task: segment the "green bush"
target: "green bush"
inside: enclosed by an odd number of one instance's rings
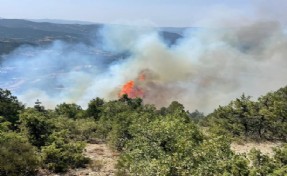
[[[11,123],[11,129],[15,129],[15,126],[17,122],[19,119],[19,112],[24,109],[24,105],[18,101],[17,97],[13,96],[9,90],[4,90],[0,88],[0,116],[1,116],[7,121]]]
[[[63,103],[61,104],[56,106],[55,111],[58,116],[62,116],[67,117],[73,119],[82,118],[84,113],[83,112],[82,108],[80,106],[73,103],[71,104]]]
[[[281,147],[275,148],[274,151],[275,153],[274,158],[276,165],[276,169],[275,169],[273,174],[277,176],[286,175],[287,175],[287,145],[286,143]]]
[[[0,116],[0,132],[2,132],[6,131],[6,132],[10,130],[9,126],[10,127],[11,126],[11,122],[10,122],[6,120],[5,119],[4,117]]]
[[[204,124],[209,123],[210,131],[218,135],[227,135],[236,138],[258,140],[276,140],[287,141],[287,86],[274,92],[269,93],[259,98],[258,101],[250,101],[251,97],[243,95],[230,103],[226,106],[221,106],[215,110],[209,115]]]
[[[104,100],[97,97],[97,98],[90,101],[88,105],[88,107],[86,111],[86,115],[89,117],[93,117],[95,120],[99,120],[102,110],[102,106],[104,105]]]
[[[287,145],[274,149],[274,157],[270,157],[257,150],[253,150],[247,154],[238,155],[231,151],[230,146],[231,139],[254,139],[258,140],[273,139],[286,140],[287,118],[287,88],[283,88],[261,97],[256,101],[251,101],[250,97],[243,95],[226,106],[220,107],[206,117],[198,111],[191,113],[185,110],[183,105],[175,101],[166,108],[156,109],[154,105],[143,105],[140,98],[132,99],[125,95],[118,100],[106,102],[99,98],[91,100],[87,110],[83,110],[77,104],[60,104],[53,110],[46,110],[38,100],[34,108],[24,108],[10,92],[0,89],[0,104],[8,109],[0,109],[0,175],[6,176],[23,175],[32,175],[36,173],[40,166],[55,172],[64,172],[71,168],[85,167],[90,160],[82,154],[85,147],[84,141],[88,141],[94,138],[99,138],[108,143],[112,148],[121,152],[118,162],[118,175],[144,175],[151,176],[156,175],[179,176],[200,175],[205,176],[222,175],[227,176],[236,175],[244,176],[271,175],[280,176],[287,175]],[[102,166],[100,162],[90,163],[97,171]],[[200,125],[204,125],[204,134]],[[21,128],[10,128],[16,125]],[[38,153],[34,146],[38,147]]]
[[[184,122],[187,119],[174,115],[168,115],[164,117],[159,117],[150,122],[144,123],[133,123],[130,128],[130,132],[133,137],[127,144],[123,154],[120,158],[119,163],[120,172],[124,172],[126,169],[132,175],[186,175],[190,174],[196,164],[196,160],[192,160],[195,148],[203,142],[203,136],[193,124]]]
[[[274,165],[269,165],[273,162],[271,162],[271,158],[269,158],[269,156],[262,154],[260,150],[257,150],[253,148],[248,154],[250,159],[252,163],[252,167],[257,170],[259,171],[257,172],[262,172],[262,174],[267,173],[269,173],[272,169],[273,171]]]
[[[22,131],[27,134],[29,140],[31,144],[38,147],[39,148],[45,145],[48,139],[50,134],[52,134],[54,127],[49,118],[45,113],[41,112],[38,111],[32,108],[29,108],[20,114],[20,119],[21,123]]]
[[[54,131],[58,132],[62,130],[67,130],[67,135],[66,137],[72,140],[77,141],[87,141],[91,139],[95,138],[96,134],[97,127],[97,123],[92,118],[80,119],[73,119],[66,117],[59,116],[61,117],[56,117],[51,119],[51,123],[55,126],[55,130]]]
[[[41,150],[43,158],[43,163],[46,168],[55,172],[64,172],[71,168],[83,167],[86,165],[85,164],[89,163],[89,159],[83,156],[83,152],[85,145],[84,143],[80,142],[76,142],[68,141],[67,137],[65,139],[66,131],[60,131],[62,132],[51,134],[50,139],[51,144],[47,146],[42,147],[42,150]]]
[[[32,145],[28,143],[28,141],[25,137],[18,135],[20,134],[10,132],[6,133],[0,132],[0,175],[3,176],[27,176],[34,175],[39,167],[40,165],[40,160],[37,153],[35,149]]]

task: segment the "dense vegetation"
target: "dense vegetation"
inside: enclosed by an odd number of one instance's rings
[[[175,101],[168,106],[158,109],[153,105],[144,104],[140,98],[131,99],[125,95],[118,100],[107,102],[99,98],[92,99],[89,103],[87,109],[82,109],[79,105],[63,103],[48,111],[38,100],[33,107],[25,107],[7,90],[0,89],[0,175],[7,176],[35,175],[41,169],[49,170],[55,172],[65,172],[72,168],[86,167],[90,160],[82,155],[86,143],[95,139],[103,140],[113,148],[121,153],[118,163],[118,175],[168,175],[172,176],[187,175],[201,175],[205,176],[218,175],[249,175],[253,176],[262,175],[275,175],[282,176],[287,174],[287,86],[275,92],[269,93],[261,97],[256,101],[252,101],[250,97],[243,95],[226,106],[221,106],[206,117],[197,110],[191,113],[185,110],[183,105]],[[282,141],[284,145],[275,149],[273,157],[268,156],[255,149],[246,154],[235,154],[230,148],[230,143],[234,140],[276,140]]]
[[[249,96],[245,96],[244,94],[239,98],[234,101],[232,101],[229,105],[220,107],[210,114],[208,120],[210,125],[215,133],[219,135],[229,135],[233,137],[249,138],[253,139],[262,140],[278,140],[287,141],[287,87],[279,89],[278,91],[265,95],[259,98],[258,101],[251,101]]]

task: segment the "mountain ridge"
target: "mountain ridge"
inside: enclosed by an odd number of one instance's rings
[[[98,40],[96,35],[99,31],[105,24],[62,24],[46,22],[37,22],[21,19],[6,19],[0,18],[0,55],[7,54],[23,44],[24,45],[32,45],[39,46],[49,44],[55,40],[59,40],[64,41],[70,43],[83,43],[88,45],[92,44],[94,40]],[[172,27],[164,28],[166,27],[157,28],[161,37],[169,44],[175,43],[178,39],[183,37],[183,32],[187,28],[176,28]],[[91,40],[91,36],[95,37],[96,39]]]

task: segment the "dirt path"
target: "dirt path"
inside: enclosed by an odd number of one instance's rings
[[[118,157],[118,153],[112,151],[107,145],[107,144],[100,142],[95,142],[97,143],[90,144],[90,143],[86,146],[85,150],[84,155],[92,160],[90,164],[85,168],[74,169],[67,172],[68,173],[60,174],[50,173],[50,172],[46,170],[42,170],[38,175],[39,176],[113,176],[116,174],[116,170],[115,165],[116,167]]]
[[[92,161],[88,168],[83,169],[79,169],[70,173],[69,174],[69,175],[78,176],[114,176],[116,171],[115,164],[116,166],[118,155],[118,153],[112,151],[106,144],[102,143],[98,143],[96,144],[87,144],[84,154],[92,160]]]
[[[231,149],[237,153],[247,153],[253,148],[254,148],[261,151],[262,153],[267,155],[272,156],[274,153],[272,149],[273,148],[281,145],[283,143],[277,142],[263,142],[259,143],[253,142],[249,142],[242,144],[232,143],[231,145]]]
[[[113,176],[116,174],[116,170],[115,165],[116,167],[118,157],[118,153],[112,151],[107,145],[107,144],[100,142],[96,142],[92,144],[88,143],[85,149],[84,155],[92,160],[90,164],[85,168],[80,168],[71,170],[66,173],[62,174],[48,173],[50,172],[46,170],[42,170],[38,175],[39,176]]]

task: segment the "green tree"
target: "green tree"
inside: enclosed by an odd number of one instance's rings
[[[67,117],[59,116],[61,117],[51,118],[51,120],[50,120],[54,127],[54,131],[58,132],[62,130],[67,130],[67,135],[66,137],[74,141],[88,141],[96,137],[97,125],[97,123],[93,120],[95,119],[88,118],[72,119]]]
[[[81,106],[78,105],[73,103],[71,104],[63,103],[61,104],[56,106],[55,111],[58,115],[62,115],[69,118],[75,119],[79,117],[83,114],[83,110],[82,110]]]
[[[243,128],[242,131],[243,129],[244,137],[246,138],[251,135],[252,135],[251,122],[252,117],[251,116],[251,112],[252,104],[253,102],[249,99],[252,97],[248,96],[244,96],[246,95],[244,94],[239,98],[241,99],[237,98],[236,100],[232,102],[233,108],[233,115],[234,117]]]
[[[63,131],[56,132],[49,136],[49,145],[42,147],[41,151],[43,156],[43,161],[44,167],[55,172],[65,172],[70,168],[84,167],[86,163],[87,164],[88,164],[90,160],[84,156],[83,157],[83,152],[85,145],[85,143],[81,142],[76,142],[70,141],[68,137],[67,136],[67,131],[65,130],[61,130]]]
[[[266,95],[259,98],[259,106],[258,115],[262,118],[260,119],[264,119],[264,127],[261,133],[263,133],[264,137],[268,139],[287,140],[287,91],[287,87],[284,87],[275,92],[273,92],[266,94]]]
[[[145,118],[142,119],[142,123],[133,123],[130,128],[130,132],[133,137],[126,146],[124,153],[120,159],[119,164],[122,172],[127,169],[133,175],[139,174],[140,175],[186,175],[185,172],[190,171],[192,163],[192,150],[203,141],[203,137],[196,127],[190,123],[186,123],[184,118],[174,114],[163,117],[156,118],[156,119],[146,123],[143,123]]]
[[[218,135],[224,135],[232,137],[239,137],[243,136],[243,126],[239,123],[238,119],[234,117],[234,110],[232,106],[232,103],[228,104],[230,105],[224,106],[219,106],[219,108],[215,109],[214,112],[209,115],[208,116],[207,122],[210,128],[210,131],[215,134]]]
[[[11,123],[11,128],[14,129],[15,129],[15,125],[19,119],[19,112],[24,109],[24,105],[18,101],[16,96],[13,96],[9,90],[4,90],[0,88],[0,116],[2,116],[3,117],[5,121],[7,121]]]
[[[40,165],[40,159],[34,147],[30,144],[29,144],[27,139],[19,134],[11,132],[6,133],[0,132],[0,175],[3,176],[25,176],[32,175],[36,174],[36,172]]]
[[[6,132],[10,130],[9,126],[10,127],[11,126],[11,122],[6,121],[4,118],[5,117],[0,116],[0,132]]]
[[[194,122],[196,123],[200,123],[200,122],[204,121],[205,116],[204,115],[203,113],[198,111],[199,110],[195,110],[195,111],[189,114],[190,119]]]
[[[45,145],[50,134],[52,134],[54,126],[49,119],[45,113],[41,112],[38,111],[32,108],[27,109],[21,113],[20,118],[22,129],[24,133],[26,133],[31,144],[40,148],[40,147]]]
[[[287,144],[285,143],[282,147],[278,147],[274,149],[275,154],[274,157],[275,162],[277,167],[274,172],[274,175],[278,175],[279,176],[283,175],[287,175]]]
[[[274,163],[270,157],[261,153],[260,151],[253,148],[248,154],[251,161],[252,162],[251,173],[252,176],[263,175],[267,175],[272,174],[276,167],[275,163]]]
[[[166,110],[168,111],[166,112],[171,114],[177,112],[186,112],[184,110],[184,106],[178,102],[177,101],[173,101],[167,108]]]
[[[102,108],[105,102],[104,101],[104,100],[97,97],[97,98],[90,101],[88,105],[88,109],[86,110],[87,114],[88,117],[92,117],[96,120],[99,120],[101,113]]]
[[[46,107],[42,106],[42,102],[38,101],[40,100],[38,98],[37,101],[35,103],[34,107],[37,111],[42,112],[46,111],[45,110],[45,108]]]

